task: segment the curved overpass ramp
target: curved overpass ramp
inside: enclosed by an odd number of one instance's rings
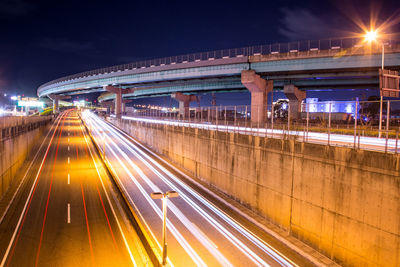
[[[245,90],[240,78],[242,70],[254,70],[264,78],[274,80],[274,89],[282,89],[284,85],[289,82],[304,90],[320,89],[363,88],[377,88],[378,82],[378,69],[381,64],[380,48],[371,50],[359,45],[353,40],[349,47],[345,47],[344,39],[339,47],[330,39],[330,46],[323,50],[321,44],[317,47],[313,47],[310,41],[305,49],[301,49],[302,43],[298,43],[297,49],[290,49],[289,44],[286,50],[280,45],[279,51],[274,51],[274,45],[224,50],[143,61],[98,69],[64,77],[47,83],[39,87],[37,92],[40,97],[56,94],[77,94],[104,91],[104,86],[111,85],[127,88],[135,88],[135,92],[124,97],[131,97],[161,95],[169,94],[173,92],[194,92],[224,90]],[[398,69],[400,65],[400,44],[391,44],[390,47],[385,47],[385,67]]]
[[[39,87],[37,91],[39,97],[47,96],[80,94],[84,93],[108,91],[114,93],[103,96],[100,100],[109,100],[119,97],[110,86],[124,90],[129,88],[129,92],[124,94],[123,98],[132,98],[154,96],[171,95],[177,92],[187,94],[211,91],[232,91],[249,90],[253,93],[260,90],[253,86],[255,82],[264,80],[274,82],[268,85],[261,83],[263,93],[269,93],[265,90],[283,90],[290,100],[290,94],[297,100],[301,98],[301,91],[316,90],[365,89],[378,89],[379,83],[378,70],[381,65],[381,48],[362,45],[353,39],[343,39],[339,41],[329,40],[329,45],[323,46],[321,41],[316,45],[309,41],[305,46],[298,41],[296,48],[287,43],[285,48],[281,43],[277,49],[273,45],[224,50],[158,59],[144,61],[98,69],[64,77],[47,83]],[[400,43],[390,43],[385,48],[385,68],[400,70]],[[249,79],[257,79],[247,84],[243,82],[242,72],[251,70],[254,75]],[[122,98],[116,101],[122,102]]]

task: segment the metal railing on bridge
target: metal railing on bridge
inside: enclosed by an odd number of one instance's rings
[[[251,106],[227,106],[191,107],[185,119],[177,108],[163,107],[141,107],[127,113],[121,118],[135,120],[141,122],[148,122],[183,126],[188,127],[239,133],[285,139],[294,139],[299,141],[349,147],[357,149],[364,149],[398,153],[399,149],[398,143],[400,126],[400,100],[383,101],[383,117],[382,138],[378,138],[379,134],[379,101],[336,101],[309,103],[303,103],[296,119],[291,115],[290,106],[284,101],[252,110],[257,110],[256,122],[264,107],[266,116],[265,123],[252,122]]]
[[[295,54],[295,53],[307,51],[316,52],[324,50],[330,50],[339,51],[340,49],[359,48],[363,47],[363,38],[338,38],[336,39],[329,39],[283,43],[279,43],[266,45],[259,45],[239,48],[227,49],[181,55],[161,58],[144,60],[135,62],[97,69],[63,77],[46,83],[39,87],[39,89],[47,86],[65,81],[81,78],[116,72],[145,68],[193,62],[242,57],[262,55],[269,55],[285,53]],[[369,52],[374,53],[380,53],[380,47],[372,45]],[[389,47],[397,43],[396,41],[389,40],[384,43]]]

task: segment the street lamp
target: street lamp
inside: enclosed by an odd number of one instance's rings
[[[174,198],[179,197],[179,196],[178,192],[174,191],[167,191],[166,193],[156,192],[151,193],[150,195],[152,199],[162,199],[163,211],[163,219],[162,240],[162,266],[166,266],[167,262],[166,261],[167,257],[167,253],[166,232],[166,226],[167,206],[167,202],[168,198]]]
[[[366,32],[365,36],[365,40],[368,42],[375,42],[379,43],[378,40],[377,40],[379,36],[376,30],[372,30],[367,32]],[[382,46],[382,62],[381,67],[383,71],[384,68],[384,43],[382,42],[380,43]]]
[[[371,30],[365,33],[365,39],[367,42],[371,42],[375,41],[378,43],[380,43],[376,40],[378,39],[378,34],[376,30]],[[378,137],[381,138],[382,122],[382,118],[383,100],[383,96],[381,91],[380,96],[380,105],[379,124],[379,130]],[[381,42],[382,50],[382,61],[381,66],[382,72],[383,74],[384,66],[384,44],[385,43]]]

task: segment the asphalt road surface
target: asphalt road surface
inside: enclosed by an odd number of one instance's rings
[[[76,111],[65,111],[53,123],[42,143],[36,145],[35,155],[17,190],[5,214],[0,220],[0,254],[1,266],[142,266],[151,265],[138,238],[132,228],[119,202],[114,188],[109,177],[96,154],[93,145],[83,129],[81,121],[77,115]]]

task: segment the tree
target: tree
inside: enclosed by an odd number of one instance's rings
[[[380,98],[377,96],[370,96],[367,101],[369,102],[361,102],[360,105],[360,109],[359,111],[361,123],[364,125],[371,125],[374,120],[379,120],[380,102],[379,103]],[[387,107],[387,103],[384,102],[382,108],[382,113]]]
[[[274,117],[277,118],[287,118],[288,116],[288,110],[289,104],[288,100],[284,99],[281,99],[277,101],[274,106]]]

